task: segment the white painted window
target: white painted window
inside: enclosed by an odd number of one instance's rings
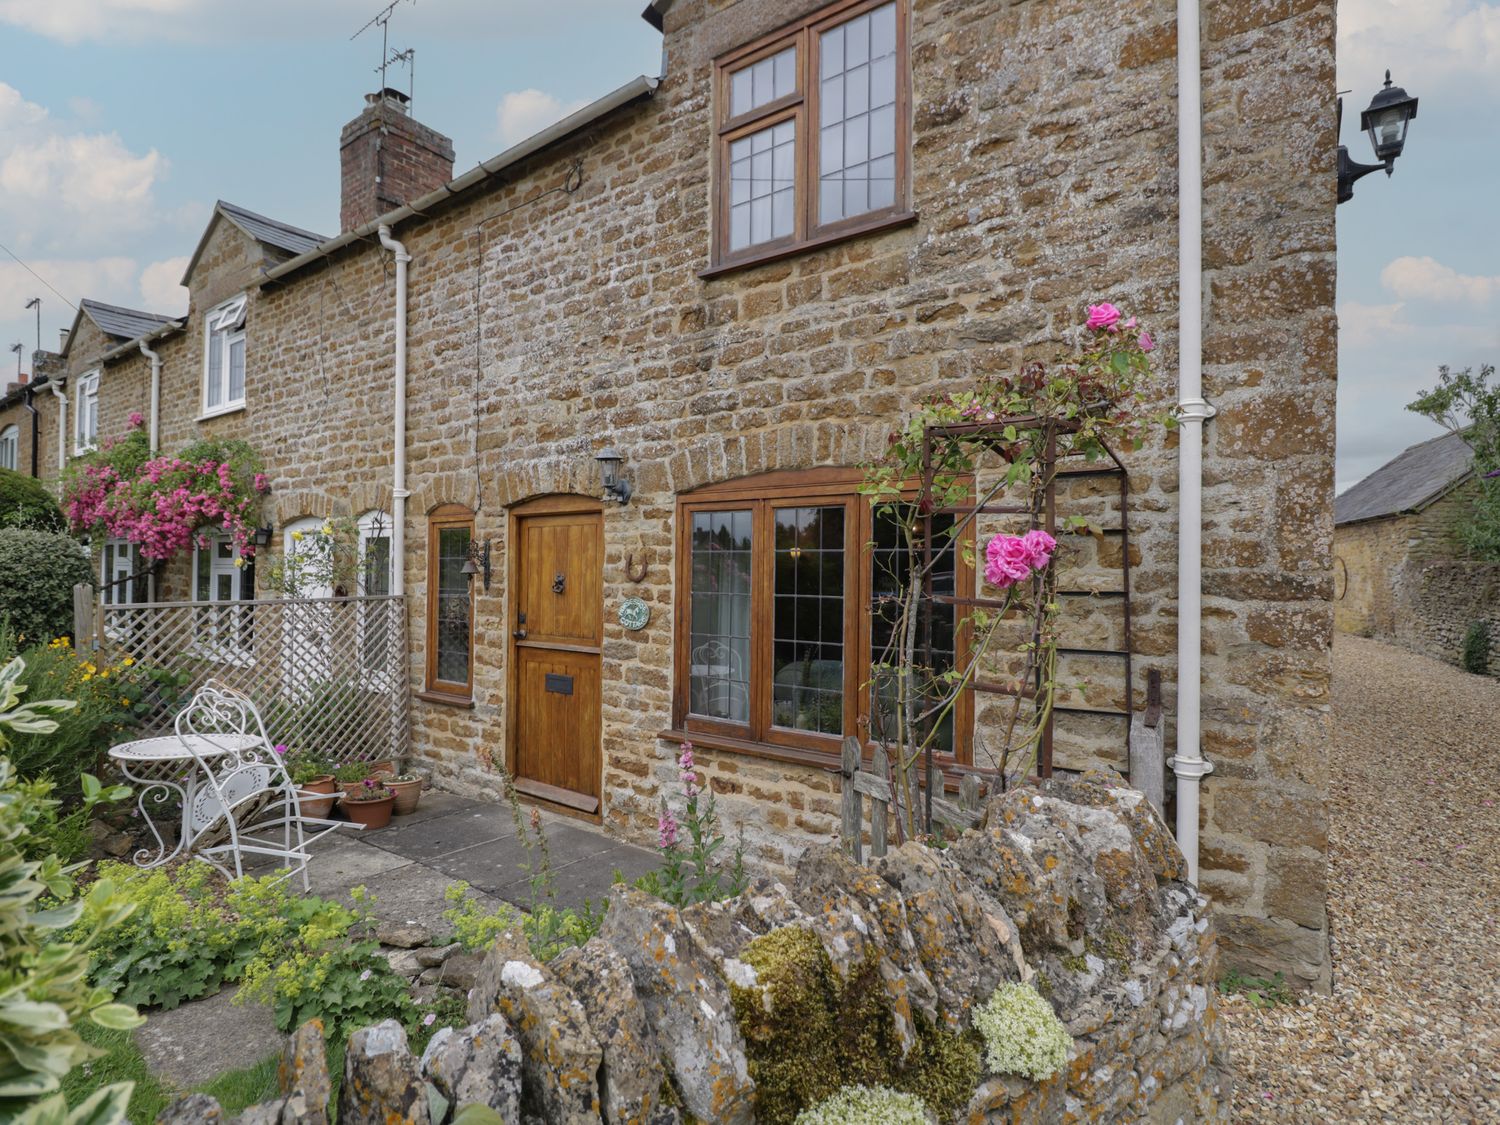
[[[95,370],[80,377],[75,394],[74,411],[74,425],[75,453],[82,454],[96,448],[98,440],[98,393],[100,373]]]
[[[18,469],[19,433],[17,425],[10,425],[0,431],[0,468],[14,470]]]
[[[209,415],[243,407],[245,400],[245,326],[247,299],[243,294],[208,311],[205,317],[204,338],[204,375],[203,414]]]
[[[365,513],[358,519],[358,554],[360,569],[358,594],[368,597],[385,597],[391,594],[393,580],[392,521],[388,513],[376,510]],[[360,603],[359,637],[361,666],[364,671],[367,685],[373,690],[386,688],[394,631],[392,614],[399,612],[393,603]]]
[[[359,593],[366,596],[387,596],[392,591],[392,520],[386,512],[376,510],[365,513],[358,519],[358,556],[360,560]]]
[[[140,555],[139,546],[124,539],[109,539],[104,542],[102,550],[101,579],[102,599],[107,606],[150,600],[149,563]],[[137,580],[133,582],[129,581],[133,575]]]

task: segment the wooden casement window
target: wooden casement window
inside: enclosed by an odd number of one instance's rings
[[[909,219],[910,101],[907,0],[842,0],[799,22],[716,60],[714,71],[717,131],[715,232],[711,272],[767,259]]]
[[[434,510],[429,519],[425,698],[467,703],[472,697],[473,673],[473,601],[470,576],[462,572],[470,551],[474,526],[473,512],[461,505],[444,505]]]
[[[834,762],[845,734],[868,739],[892,733],[877,709],[890,706],[889,678],[877,668],[894,625],[890,604],[881,600],[899,589],[911,561],[891,521],[875,518],[868,499],[856,492],[863,475],[858,470],[822,469],[801,473],[774,473],[696,490],[678,499],[674,728],[667,736],[794,761]],[[938,738],[944,759],[969,762],[972,699],[966,694]],[[935,654],[950,664],[966,639],[952,607],[939,610],[932,629]],[[956,566],[945,566],[937,581],[938,593],[973,592],[973,570],[961,556]]]

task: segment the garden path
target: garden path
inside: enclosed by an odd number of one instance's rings
[[[349,889],[362,884],[374,897],[372,912],[381,923],[417,924],[439,935],[451,927],[443,918],[445,888],[461,879],[471,885],[480,904],[491,910],[501,899],[526,908],[531,902],[527,854],[507,805],[483,803],[439,791],[428,791],[416,813],[394,819],[388,828],[365,832],[341,831],[316,845],[310,869],[311,893],[348,902]],[[285,1038],[276,1032],[269,1010],[260,1005],[232,1006],[233,985],[218,994],[168,1012],[153,1012],[134,1037],[152,1072],[184,1090],[201,1084],[227,1069],[250,1066],[282,1048]],[[617,870],[630,880],[657,866],[657,853],[617,841],[598,829],[569,818],[542,813],[556,906],[580,907],[587,898],[597,903],[606,898]]]
[[[1235,1080],[1235,1120],[1319,1122],[1500,1122],[1500,846],[1500,753],[1495,718],[1500,712],[1500,683],[1373,640],[1339,635],[1334,646],[1333,705],[1337,730],[1329,754],[1330,860],[1328,898],[1333,960],[1333,994],[1257,1009],[1243,997],[1229,998],[1224,1008]]]

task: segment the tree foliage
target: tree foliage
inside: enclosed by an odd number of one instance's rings
[[[1471,367],[1456,371],[1445,365],[1438,368],[1438,384],[1407,405],[1406,409],[1435,421],[1453,433],[1461,435],[1473,452],[1473,467],[1477,478],[1477,492],[1472,503],[1470,518],[1457,529],[1459,543],[1476,558],[1500,563],[1500,382],[1492,382],[1496,367],[1486,363],[1475,373]]]
[[[9,469],[0,468],[0,527],[59,532],[65,530],[67,524],[56,500],[39,480]]]

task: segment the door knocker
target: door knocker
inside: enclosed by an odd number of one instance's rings
[[[648,572],[649,564],[649,557],[643,550],[641,561],[637,568],[634,553],[627,553],[625,561],[625,571],[627,579],[633,583],[638,584],[643,582]]]
[[[557,573],[554,578],[551,588],[553,593],[560,595],[565,592],[566,579],[564,573]]]

